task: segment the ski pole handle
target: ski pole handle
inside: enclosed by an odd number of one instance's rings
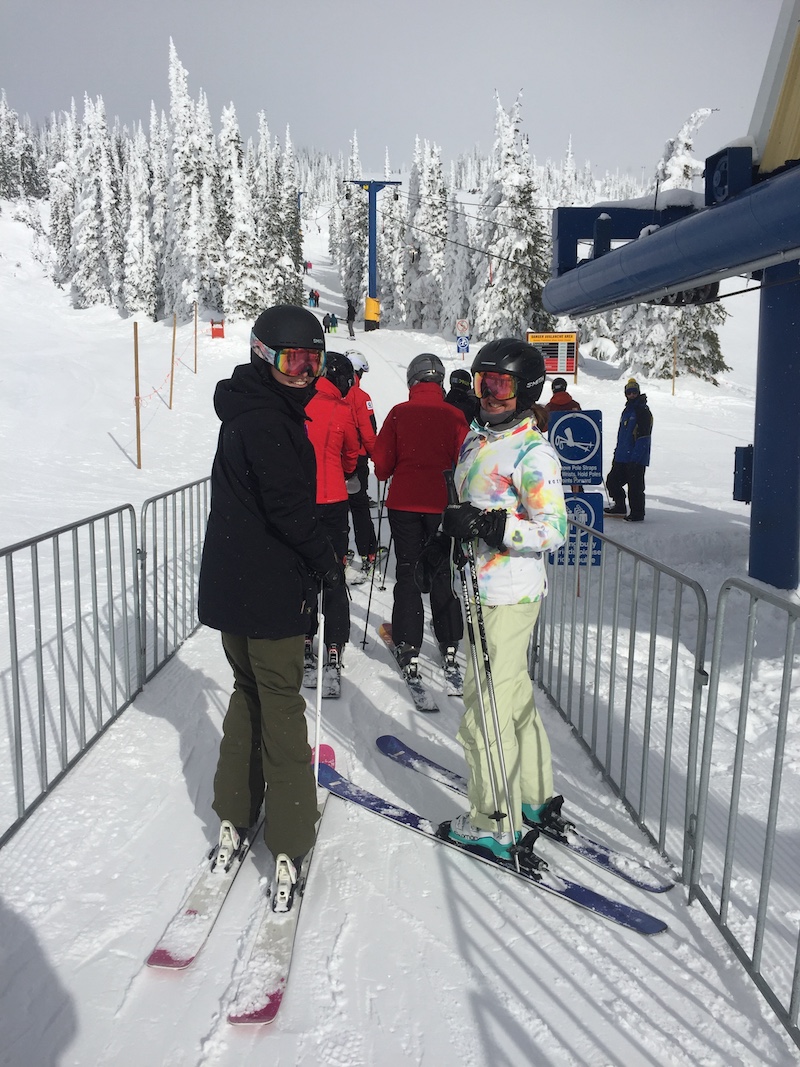
[[[447,489],[448,505],[457,505],[459,500],[455,485],[454,474],[452,469],[443,471],[443,476]]]

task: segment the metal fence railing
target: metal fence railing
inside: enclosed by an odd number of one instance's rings
[[[144,682],[148,680],[175,652],[198,625],[196,609],[198,578],[210,499],[210,478],[204,478],[147,500],[142,507],[139,559],[142,605],[141,622],[142,672]]]
[[[551,561],[548,566],[549,595],[544,600],[537,631],[535,676],[638,824],[662,852],[688,872],[689,860],[686,832],[696,805],[696,773],[703,687],[707,681],[704,663],[708,613],[705,595],[699,584],[683,575],[578,524],[570,522],[571,534],[583,559],[600,556],[599,566],[568,566]]]
[[[0,725],[0,846],[139,691],[139,594],[136,567],[136,528],[133,507],[126,505],[0,550],[6,578],[0,593],[0,686],[3,692]]]
[[[138,542],[136,514],[129,504],[0,550],[6,574],[0,596],[0,847],[13,834],[36,806],[197,627],[197,584],[209,502],[210,479],[202,479],[144,502]]]
[[[756,585],[731,578],[724,583],[719,594],[711,666],[697,812],[696,844],[690,882],[690,896],[700,901],[793,1038],[799,1045],[798,1014],[800,1003],[800,852],[798,848],[800,797],[800,606]],[[734,598],[744,610],[729,611]]]
[[[575,549],[571,563],[548,562],[549,595],[544,601],[532,647],[532,673],[638,824],[679,871],[691,898],[700,901],[797,1045],[800,1045],[800,854],[797,847],[800,804],[800,605],[752,583],[729,578],[720,590],[708,675],[704,667],[709,613],[703,589],[693,580],[577,523],[569,523]],[[740,610],[728,612],[732,597],[739,598]],[[599,545],[599,566],[588,566]]]

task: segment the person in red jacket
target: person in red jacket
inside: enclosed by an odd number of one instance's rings
[[[408,679],[418,677],[418,658],[423,636],[424,612],[421,594],[414,581],[414,571],[425,544],[437,530],[447,502],[446,487],[442,472],[454,467],[468,429],[463,413],[444,401],[444,366],[436,355],[424,353],[415,357],[408,366],[409,400],[392,408],[377,437],[373,455],[376,475],[380,481],[392,478],[386,502],[397,562],[392,619],[392,635],[399,665]],[[434,630],[446,671],[449,663],[454,664],[458,645],[464,633],[460,604],[453,592],[449,568],[440,568],[432,580],[430,598]]]
[[[347,571],[350,584],[361,584],[367,579],[375,562],[377,550],[377,539],[370,512],[370,500],[368,495],[369,459],[373,453],[377,432],[377,426],[371,397],[361,386],[361,378],[370,368],[364,356],[353,350],[347,350],[345,354],[352,364],[355,374],[354,385],[347,394],[346,399],[351,408],[360,440],[357,474],[359,485],[358,492],[349,495],[349,505],[357,553],[361,558],[361,571]]]
[[[556,377],[552,383],[552,393],[550,401],[545,406],[549,415],[558,415],[573,411],[581,411],[581,406],[570,394],[567,390],[567,383],[565,379],[561,377]]]
[[[356,486],[355,476],[359,447],[358,436],[350,408],[344,398],[352,387],[354,378],[353,366],[343,354],[327,352],[325,375],[317,380],[315,394],[306,406],[308,436],[314,448],[317,463],[316,508],[317,516],[333,547],[337,558],[344,566],[349,538],[348,505],[348,489]],[[350,622],[347,589],[342,585],[333,590],[325,590],[323,594],[327,656],[323,684],[323,695],[337,695],[343,648],[349,637]],[[314,662],[311,648],[313,633],[306,640],[306,666]]]

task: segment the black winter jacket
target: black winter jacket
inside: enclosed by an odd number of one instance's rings
[[[237,366],[231,378],[218,383],[213,403],[222,423],[211,476],[211,505],[200,573],[198,610],[201,623],[224,632],[256,638],[280,639],[306,633],[318,587],[315,578],[337,564],[334,552],[315,516],[316,461],[313,448],[306,435],[303,405],[275,382],[268,367],[254,364]]]
[[[445,397],[446,402],[462,411],[468,424],[470,424],[472,420],[477,414],[480,409],[480,400],[466,388],[456,386],[452,386],[450,390]]]

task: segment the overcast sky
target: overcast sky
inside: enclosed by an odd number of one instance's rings
[[[537,161],[562,158],[570,134],[578,165],[590,159],[599,177],[605,169],[652,173],[666,141],[699,106],[719,109],[701,129],[694,146],[700,158],[747,132],[782,0],[394,0],[135,0],[0,0],[0,83],[13,109],[39,123],[75,98],[81,111],[84,93],[103,97],[109,119],[116,115],[123,123],[148,122],[151,100],[168,109],[168,43],[171,35],[189,78],[190,95],[206,90],[216,131],[222,107],[233,101],[244,137],[255,134],[259,109],[282,142],[287,123],[295,144],[346,155],[355,129],[365,173],[381,173],[387,146],[393,168],[410,163],[415,135],[440,144],[445,162],[477,146],[486,154],[493,143],[495,89],[506,108],[523,91],[523,125]]]

